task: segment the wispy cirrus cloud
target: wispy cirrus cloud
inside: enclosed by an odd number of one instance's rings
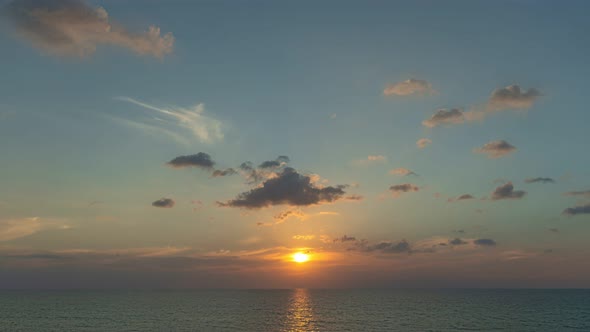
[[[590,198],[590,190],[586,190],[584,191],[572,191],[564,193],[565,196],[575,196],[573,197],[580,196]]]
[[[495,141],[492,141],[479,148],[472,150],[477,153],[487,154],[488,158],[493,158],[491,159],[499,158],[503,157],[512,153],[516,151],[516,147],[507,142],[503,140],[499,140]]]
[[[419,95],[433,94],[437,92],[432,88],[432,84],[425,80],[415,79],[412,78],[407,80],[387,85],[382,93],[386,96],[391,96],[395,95],[400,96],[405,96],[417,94]]]
[[[7,241],[16,239],[31,235],[45,230],[54,229],[69,229],[70,227],[65,221],[56,219],[50,219],[35,217],[30,218],[10,219],[0,220],[0,241]]]
[[[381,163],[385,163],[387,161],[387,157],[382,155],[368,155],[367,158],[363,159],[354,160],[352,163],[357,166],[365,166],[373,164]]]
[[[204,143],[212,143],[218,141],[223,140],[224,136],[222,128],[224,127],[220,121],[205,114],[205,108],[203,103],[200,103],[195,106],[187,108],[179,107],[159,107],[128,97],[116,97],[115,100],[124,101],[154,112],[162,117],[150,118],[151,123],[148,124],[153,127],[163,128],[169,131],[171,127],[177,130],[179,128],[189,132],[195,138]],[[147,124],[144,122],[137,122],[141,124]]]
[[[85,57],[94,53],[99,45],[112,45],[128,49],[140,55],[149,55],[160,59],[172,52],[175,39],[171,33],[162,35],[159,27],[150,26],[148,30],[142,33],[132,33],[119,24],[112,21],[104,7],[90,7],[85,1],[79,0],[14,0],[3,8],[2,12],[13,25],[18,36],[28,41],[34,46],[53,55]]]

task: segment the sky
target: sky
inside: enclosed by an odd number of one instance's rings
[[[584,87],[590,74],[587,1],[305,1],[1,0],[0,25],[0,171],[0,288],[187,288],[474,287],[590,287],[590,192],[589,115]],[[294,262],[294,253],[307,254],[308,262]]]

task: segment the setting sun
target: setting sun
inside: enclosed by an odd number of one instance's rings
[[[296,252],[298,253],[293,254],[293,261],[299,263],[303,263],[308,261],[310,257],[308,256],[310,255],[300,252]]]

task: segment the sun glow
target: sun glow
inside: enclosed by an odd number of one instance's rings
[[[302,252],[297,252],[292,255],[293,261],[297,263],[303,263],[309,261],[309,255]]]

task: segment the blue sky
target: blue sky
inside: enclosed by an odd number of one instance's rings
[[[439,276],[443,286],[463,282],[482,287],[527,285],[526,272],[559,265],[563,272],[534,279],[539,286],[586,286],[590,271],[577,265],[590,251],[585,235],[589,229],[587,207],[590,182],[587,124],[589,120],[583,87],[590,73],[587,10],[586,2],[516,1],[368,1],[192,1],[0,1],[4,9],[0,59],[0,139],[2,179],[0,190],[0,248],[10,260],[4,272],[16,275],[56,269],[57,274],[81,268],[78,259],[113,277],[113,284],[127,286],[129,281],[103,257],[123,251],[130,276],[161,265],[143,258],[227,260],[244,282],[217,271],[220,284],[211,283],[212,267],[181,268],[186,287],[257,287],[259,271],[282,271],[287,273],[265,283],[274,287],[329,286],[335,270],[346,269],[341,286],[362,286],[368,281],[356,275],[361,271],[395,270],[373,277],[386,285],[402,278],[407,285],[442,285],[429,279],[433,272],[456,266],[469,271],[488,259],[499,280],[488,280],[478,273]],[[316,189],[348,185],[342,193],[309,204],[297,204],[291,197],[256,208],[219,206],[278,177],[290,166]],[[231,168],[240,174],[212,178],[212,170],[199,166],[175,168],[166,164],[176,157],[193,155],[206,152],[220,170]],[[271,170],[256,184],[238,166],[250,160],[254,166],[287,155],[291,161]],[[292,275],[293,265],[285,263],[291,253],[303,249],[330,267],[311,266]],[[438,110],[457,108],[462,115],[432,128],[422,124]],[[500,139],[517,148],[491,158],[474,150]],[[503,99],[503,109],[493,109],[497,91],[513,85],[521,87],[517,99]],[[413,94],[385,94],[384,89],[412,80],[423,83]],[[510,182],[525,195],[493,200],[492,192]],[[394,253],[376,249],[374,243],[404,243],[412,249]],[[175,282],[176,265],[152,282],[164,288]],[[152,202],[165,197],[176,202],[172,208],[153,207]],[[73,257],[73,263],[60,264],[39,254]],[[417,190],[398,194],[389,187],[409,183]],[[7,287],[35,287],[36,279],[19,283],[16,277]],[[389,174],[400,167],[419,174],[404,176]],[[525,183],[525,178],[552,178],[552,183]],[[447,244],[456,237],[470,243],[461,248]],[[99,287],[95,279],[81,276],[82,285]],[[497,245],[475,245],[477,239],[492,239]],[[58,277],[45,287],[67,287]],[[423,149],[415,144],[423,137],[433,142]],[[151,25],[160,29],[156,37],[145,32]],[[74,38],[64,42],[46,31]],[[448,202],[467,193],[474,199]],[[521,263],[522,275],[514,271],[513,260]],[[283,221],[274,217],[289,211],[292,216]],[[469,111],[484,119],[468,121]],[[207,274],[199,278],[188,278],[184,273]],[[343,235],[355,237],[354,241],[339,241]],[[578,206],[574,216],[563,211]],[[37,30],[30,22],[46,27]],[[80,18],[82,25],[69,24]]]

